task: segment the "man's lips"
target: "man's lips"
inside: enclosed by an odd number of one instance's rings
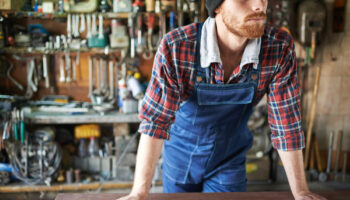
[[[264,21],[267,19],[264,17],[258,17],[256,18],[251,18],[246,21]]]

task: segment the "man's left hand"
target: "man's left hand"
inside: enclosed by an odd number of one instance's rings
[[[295,200],[327,200],[327,199],[321,196],[311,192],[305,192],[307,193],[303,193],[295,195]]]

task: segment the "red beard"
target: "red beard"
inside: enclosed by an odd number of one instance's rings
[[[264,22],[266,18],[266,14],[262,12],[258,13],[255,13],[248,16],[244,18],[244,23],[240,25],[237,25],[234,20],[233,21],[229,14],[228,16],[224,10],[223,11],[223,21],[229,31],[239,36],[244,37],[251,39],[254,38],[258,38],[262,36],[264,34],[265,24],[260,21],[256,22],[251,20],[252,19],[263,18]]]

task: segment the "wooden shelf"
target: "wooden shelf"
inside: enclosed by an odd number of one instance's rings
[[[126,19],[132,14],[131,12],[125,13],[119,13],[109,12],[101,13],[103,12],[84,13],[46,13],[30,12],[18,11],[4,10],[0,10],[1,14],[5,16],[5,17],[26,18],[48,19],[55,19],[66,18],[68,14],[102,14],[104,18],[111,19],[115,18]],[[144,13],[146,12],[141,12]]]
[[[24,116],[26,123],[37,124],[80,124],[97,123],[101,124],[124,123],[139,123],[140,121],[137,113],[129,114],[124,114],[120,113],[116,112],[109,112],[104,115],[100,115],[99,113],[94,112],[90,112],[83,114],[75,115],[71,115],[67,113],[60,113],[38,112],[26,113]]]
[[[45,50],[45,48],[24,47],[23,47],[5,47],[0,50],[0,53],[20,54],[42,54],[44,53],[49,54],[66,53],[64,52],[66,51],[57,49],[49,50]],[[79,50],[80,53],[105,53],[107,49],[103,48],[90,48],[84,47]],[[119,51],[126,50],[126,48],[110,48],[109,46],[108,51],[108,53],[121,52]],[[78,52],[78,50],[76,49],[69,49],[70,54],[71,53]]]

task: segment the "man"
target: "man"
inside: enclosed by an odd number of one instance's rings
[[[284,165],[292,192],[296,199],[325,199],[308,191],[303,168],[302,149],[304,145],[304,135],[301,128],[300,99],[297,77],[297,68],[293,40],[287,32],[269,27],[265,27],[267,0],[207,0],[206,4],[210,17],[202,24],[192,24],[172,31],[164,37],[156,55],[150,84],[147,90],[140,116],[142,120],[139,131],[141,135],[138,152],[133,189],[129,195],[120,199],[146,199],[149,191],[155,167],[164,143],[163,164],[163,184],[164,192],[223,192],[246,191],[245,154],[252,144],[252,136],[247,127],[247,123],[253,108],[266,92],[268,99],[269,122],[272,133],[271,137],[273,146],[277,149]]]

